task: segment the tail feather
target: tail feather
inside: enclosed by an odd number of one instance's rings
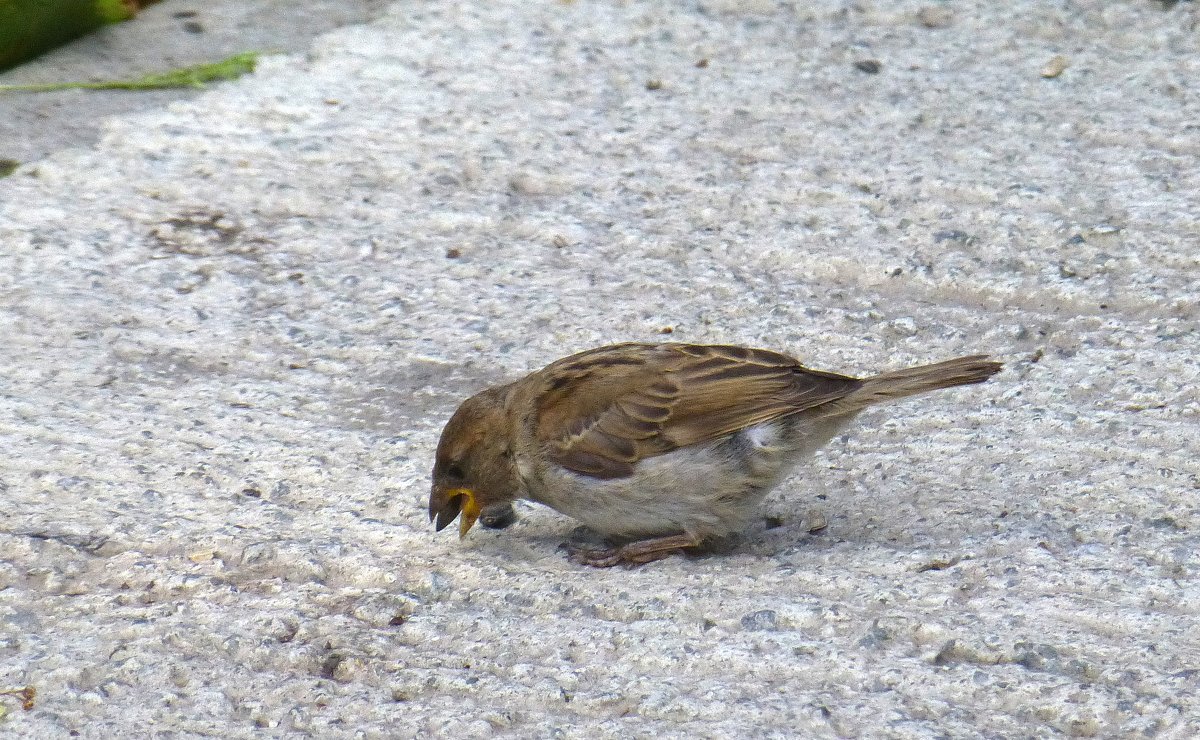
[[[873,404],[949,387],[982,383],[1001,370],[1003,364],[991,360],[985,355],[973,355],[936,363],[889,372],[863,379],[863,385],[841,401],[834,403],[844,411],[856,411]]]

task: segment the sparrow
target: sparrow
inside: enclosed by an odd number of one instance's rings
[[[503,527],[512,522],[512,502],[524,499],[544,504],[608,538],[613,547],[574,551],[574,561],[598,567],[643,564],[731,537],[747,528],[763,498],[796,464],[827,443],[868,406],[938,389],[984,382],[1003,367],[981,354],[860,378],[807,368],[791,356],[772,351],[738,346],[673,343],[624,343],[588,350],[557,361],[517,381],[484,390],[463,402],[447,422],[437,445],[428,510],[438,532],[458,518],[462,538],[482,515],[486,526]]]

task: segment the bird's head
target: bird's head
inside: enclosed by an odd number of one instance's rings
[[[453,415],[443,430],[437,449],[429,501],[429,515],[438,532],[460,517],[460,537],[465,537],[484,509],[503,508],[516,499],[520,486],[511,448],[509,418],[505,403],[507,387],[487,389],[465,401]]]

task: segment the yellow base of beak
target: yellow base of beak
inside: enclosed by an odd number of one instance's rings
[[[464,538],[480,516],[481,508],[478,504],[475,497],[474,492],[468,489],[457,489],[451,492],[453,494],[462,495],[464,499],[461,510],[460,517],[460,539]]]

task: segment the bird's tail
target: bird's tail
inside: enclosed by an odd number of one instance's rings
[[[982,383],[1001,370],[1003,364],[990,360],[986,355],[973,355],[927,365],[918,366],[881,374],[863,379],[861,387],[843,399],[830,405],[839,407],[840,412],[854,412],[871,405],[948,387]]]

